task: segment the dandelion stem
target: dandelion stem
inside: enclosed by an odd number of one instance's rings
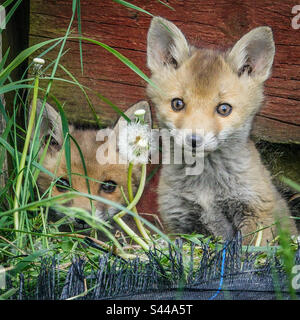
[[[144,166],[142,166],[142,170],[141,174],[140,183],[136,194],[132,202],[128,205],[126,209],[129,210],[131,210],[139,201],[141,197],[145,186],[146,178],[146,167]],[[122,210],[113,217],[123,217],[126,213],[126,212]]]
[[[136,215],[134,218],[136,224],[138,229],[143,237],[147,242],[151,240],[144,226],[138,216],[138,212],[135,206],[132,209],[132,210]],[[128,173],[128,192],[129,202],[132,202],[133,200],[132,181],[132,175],[133,163],[131,163],[129,164]],[[146,170],[146,164],[142,164],[142,166],[145,166],[144,170]]]
[[[134,240],[137,243],[146,251],[149,251],[149,247],[146,242],[143,241],[128,225],[123,221],[121,217],[115,216],[113,218],[116,223]]]
[[[37,73],[35,78],[34,87],[32,106],[28,127],[27,131],[24,145],[23,150],[21,157],[17,180],[16,184],[14,202],[14,209],[18,209],[19,207],[19,200],[24,172],[26,158],[30,141],[31,135],[33,129],[36,112],[37,104],[37,100],[39,84],[39,74]],[[19,228],[19,212],[15,210],[14,215],[14,227],[17,231]]]
[[[149,247],[146,242],[141,239],[122,219],[122,217],[127,213],[124,211],[120,211],[120,212],[116,214],[113,218],[113,219],[128,235],[146,251],[149,251]],[[142,169],[140,183],[139,187],[136,194],[134,198],[131,202],[127,207],[128,210],[131,210],[137,204],[140,199],[143,192],[145,186],[146,176],[146,166],[144,165],[143,164]]]

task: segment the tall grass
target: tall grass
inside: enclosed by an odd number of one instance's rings
[[[89,182],[91,178],[87,175],[85,160],[78,144],[68,129],[68,120],[63,107],[63,103],[52,94],[51,89],[54,83],[67,83],[82,92],[98,126],[102,126],[101,120],[96,113],[90,98],[91,94],[96,96],[128,121],[130,120],[109,98],[81,84],[71,72],[61,64],[61,58],[67,53],[65,49],[66,44],[69,39],[78,41],[80,55],[81,71],[85,72],[82,54],[82,43],[89,42],[99,46],[99,50],[105,50],[121,61],[130,69],[151,85],[155,85],[151,81],[136,65],[123,55],[106,44],[81,35],[81,23],[80,0],[72,0],[72,15],[67,29],[64,36],[36,44],[19,53],[10,63],[6,64],[9,52],[9,48],[4,54],[0,65],[0,94],[14,93],[13,105],[10,114],[0,102],[0,111],[6,123],[6,128],[0,138],[0,168],[2,168],[7,153],[11,163],[11,169],[5,186],[0,192],[0,264],[12,269],[12,274],[17,275],[26,270],[36,277],[40,257],[46,255],[61,254],[61,264],[68,264],[71,258],[77,255],[84,256],[88,266],[93,267],[97,266],[98,255],[102,252],[92,246],[87,245],[85,238],[81,233],[96,230],[106,235],[110,241],[104,243],[95,238],[95,243],[107,250],[113,249],[114,253],[126,258],[131,258],[135,252],[131,251],[127,252],[111,232],[110,224],[101,222],[94,216],[79,208],[73,209],[63,206],[65,202],[80,196],[90,199],[92,207],[92,201],[99,201],[119,209],[119,217],[126,213],[138,219],[137,213],[134,208],[141,195],[146,178],[144,170],[140,187],[136,195],[130,194],[130,204],[125,207],[101,197],[92,195],[89,190]],[[72,188],[68,192],[58,196],[52,196],[52,190],[61,178],[50,172],[43,167],[43,161],[50,142],[50,137],[45,143],[45,148],[42,156],[38,157],[41,146],[39,141],[43,109],[48,98],[54,99],[62,121],[64,140],[62,152],[65,154],[69,178],[72,182],[72,174],[70,145],[73,140],[79,152],[85,173],[82,177],[86,180],[88,191],[87,195]],[[44,67],[42,77],[38,73],[32,77],[26,77],[26,72],[20,80],[12,82],[11,77],[12,72],[29,57],[46,57],[51,50],[58,50],[56,58]],[[33,126],[33,118],[26,121],[25,129],[16,122],[17,115],[20,110],[27,115],[29,110],[29,97],[33,89],[33,107],[39,94],[43,96],[43,102],[41,111],[35,115],[35,122]],[[65,233],[60,232],[60,226],[68,223],[68,217],[76,217],[84,220],[92,227],[87,230],[72,230],[72,223],[70,227],[73,232]],[[37,185],[37,177],[42,172],[52,177],[52,185],[42,194]],[[58,208],[66,216],[55,223],[48,223],[49,207]],[[288,266],[286,272],[290,272],[293,257],[287,242],[283,241],[283,256]],[[139,218],[145,225],[153,230],[163,239],[173,245],[170,239],[147,221]],[[125,1],[113,0],[117,3],[150,15],[152,14]],[[77,15],[79,37],[71,36],[71,28]],[[17,0],[8,15],[9,19],[21,3]],[[197,237],[185,235],[186,240],[197,243]],[[65,73],[65,77],[56,76],[58,68]],[[27,71],[33,70],[33,63],[29,63]],[[8,0],[2,5],[7,6],[14,1]],[[40,87],[41,80],[47,86]],[[14,292],[6,293],[6,298]],[[50,69],[50,76],[45,76]],[[121,224],[126,232],[127,227]],[[131,173],[129,172],[129,187]],[[163,5],[168,5],[160,0]]]
[[[79,56],[82,72],[84,72],[84,66],[81,47],[83,42],[89,42],[99,46],[99,50],[105,50],[109,52],[148,82],[151,83],[147,76],[127,58],[114,49],[105,44],[95,40],[81,36],[80,1],[72,0],[72,15],[67,29],[64,36],[39,43],[32,46],[19,53],[10,63],[6,65],[9,49],[4,53],[0,66],[0,94],[14,92],[13,106],[10,115],[1,103],[0,111],[6,123],[6,128],[0,138],[1,151],[0,158],[1,169],[7,153],[12,164],[5,188],[0,191],[0,264],[14,268],[13,274],[18,274],[34,264],[41,255],[58,253],[62,255],[63,261],[68,262],[73,255],[84,255],[91,265],[95,264],[100,251],[85,244],[85,236],[81,236],[81,232],[86,232],[96,230],[106,235],[110,241],[104,243],[96,239],[93,240],[107,250],[113,249],[115,253],[127,258],[132,256],[131,252],[126,252],[111,232],[111,227],[109,223],[104,223],[81,208],[69,208],[62,205],[66,202],[76,197],[87,197],[92,205],[93,201],[99,201],[119,209],[121,214],[125,213],[137,218],[137,213],[131,211],[141,195],[143,187],[142,183],[137,197],[131,197],[132,202],[127,208],[101,197],[92,195],[89,188],[90,179],[87,175],[85,160],[78,144],[69,131],[68,119],[64,111],[63,104],[53,95],[51,90],[53,83],[65,82],[74,86],[74,90],[80,90],[84,95],[97,124],[101,127],[101,121],[95,111],[90,98],[91,94],[95,95],[127,120],[131,121],[119,108],[106,97],[80,84],[76,77],[60,63],[61,59],[67,53],[65,49],[68,39],[77,40],[80,47],[80,52]],[[42,155],[38,157],[41,146],[39,137],[43,110],[48,98],[54,99],[61,118],[64,136],[63,149],[65,156],[69,178],[72,182],[71,152],[70,145],[72,141],[78,149],[85,172],[84,178],[88,187],[87,195],[72,188],[67,192],[57,196],[52,196],[52,190],[61,178],[50,172],[43,167],[43,162],[50,142],[50,138],[45,143],[45,147]],[[28,58],[45,57],[51,50],[57,50],[57,55],[55,59],[44,66],[41,73],[33,74],[34,66],[31,62],[26,70],[34,76],[26,77],[26,72],[21,79],[13,82],[11,78],[11,73]],[[67,223],[70,216],[85,220],[92,227],[87,230],[73,230],[72,223],[69,227],[73,231],[69,233],[61,233],[59,227]],[[52,177],[52,185],[42,194],[37,185],[37,177],[42,172]],[[51,224],[47,221],[50,207],[58,208],[65,214],[65,218]],[[26,128],[21,127],[16,120],[19,112],[29,115],[29,98],[33,90],[32,112],[29,120],[26,115]],[[71,36],[71,28],[77,15],[79,37]],[[40,113],[35,113],[38,96],[43,96]],[[168,241],[169,239],[147,221],[142,219],[144,224],[158,232]],[[9,19],[21,1],[17,1],[8,15]],[[63,70],[66,77],[56,77],[57,69]],[[8,6],[13,1],[6,1],[3,6]],[[44,86],[39,86],[42,81]]]

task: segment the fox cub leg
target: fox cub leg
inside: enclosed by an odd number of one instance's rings
[[[277,202],[275,207],[271,208],[265,208],[265,211],[256,212],[250,217],[246,217],[243,221],[240,229],[242,233],[243,237],[243,244],[247,245],[251,243],[254,244],[256,240],[260,240],[258,244],[264,246],[271,242],[276,236],[280,230],[289,230],[291,235],[297,235],[297,230],[295,224],[289,216],[289,210],[285,202],[282,198],[278,198]]]

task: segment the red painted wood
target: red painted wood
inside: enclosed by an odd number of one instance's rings
[[[300,142],[300,77],[299,73],[300,57],[300,30],[294,30],[291,26],[292,8],[295,4],[293,0],[281,1],[264,0],[260,1],[246,0],[240,1],[182,0],[167,1],[175,10],[171,10],[157,1],[147,1],[137,0],[132,3],[156,15],[165,17],[178,25],[193,44],[221,49],[225,49],[233,45],[244,33],[257,26],[268,25],[272,27],[276,44],[276,54],[272,78],[266,82],[266,103],[256,121],[253,133],[271,141],[284,142]],[[81,9],[82,29],[85,36],[101,41],[113,47],[130,59],[144,72],[149,75],[146,65],[146,37],[151,17],[108,0],[104,1],[81,0]],[[75,75],[80,83],[99,92],[123,109],[141,99],[145,99],[145,82],[104,49],[92,44],[83,43],[84,73],[81,75],[78,42],[70,41],[67,47],[71,49],[62,60],[63,65]],[[34,44],[46,38],[54,38],[63,35],[68,25],[71,14],[71,0],[31,0],[31,11],[30,42]],[[92,118],[91,112],[87,112],[87,104],[81,91],[64,83],[55,84],[53,93],[66,104],[66,110],[71,121],[89,122]],[[116,113],[93,95],[90,96],[98,113],[103,117],[104,122],[112,123],[117,117]],[[56,57],[57,51],[47,55],[46,59],[52,60]],[[63,76],[61,70],[58,75]]]
[[[272,27],[276,44],[276,54],[272,78],[266,82],[266,103],[254,123],[253,134],[266,140],[278,142],[300,142],[300,30],[293,30],[291,26],[291,9],[296,3],[292,0],[285,1],[221,0],[183,0],[166,1],[176,10],[173,11],[156,1],[131,0],[132,3],[156,15],[162,16],[174,22],[185,34],[190,42],[198,46],[221,49],[226,49],[233,45],[242,35],[257,26],[268,25]],[[146,40],[151,17],[147,15],[125,7],[110,0],[95,1],[89,0],[81,0],[82,31],[84,36],[106,43],[127,57],[149,76],[150,73],[146,66]],[[77,40],[67,42],[68,53],[60,61],[78,80],[82,84],[100,93],[124,110],[138,101],[146,98],[145,88],[147,83],[104,49],[89,43],[83,43],[84,74],[80,70],[79,47]],[[31,0],[30,45],[49,39],[60,37],[65,33],[71,16],[71,0]],[[83,94],[79,89],[64,82],[55,82],[51,92],[63,102],[70,121],[83,123],[93,121],[93,117],[89,110]],[[159,178],[158,173],[146,187],[144,194],[138,206],[139,212],[150,213],[157,213],[157,186]],[[87,91],[97,112],[106,124],[112,124],[118,117],[117,113],[91,93]],[[47,63],[56,58],[57,50],[46,54]],[[57,76],[69,79],[62,71],[58,70]],[[153,217],[146,218],[154,222]],[[74,31],[77,25],[75,20]]]

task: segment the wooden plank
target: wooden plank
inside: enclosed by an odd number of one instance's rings
[[[250,0],[240,1],[226,0],[202,0],[171,1],[167,2],[176,10],[171,10],[157,1],[136,0],[134,4],[154,14],[165,17],[178,25],[193,44],[212,48],[225,49],[231,46],[244,34],[254,27],[268,25],[272,27],[276,44],[276,53],[272,78],[266,82],[266,104],[256,118],[253,134],[275,142],[300,142],[300,75],[299,70],[300,62],[300,42],[299,31],[291,28],[292,8],[295,4],[293,0],[279,1],[263,0],[258,2]],[[150,75],[146,65],[146,39],[151,17],[111,1],[103,1],[81,0],[82,29],[85,36],[101,41],[113,47],[130,59],[146,74]],[[68,45],[69,51],[62,61],[63,65],[75,75],[80,83],[103,94],[121,108],[126,109],[133,103],[146,97],[145,89],[146,83],[109,53],[94,44],[83,44],[84,74],[80,74],[79,47],[77,41],[70,41]],[[58,37],[64,34],[71,16],[71,0],[50,1],[42,0],[32,0],[30,20],[30,45],[46,39]],[[66,111],[71,121],[93,122],[93,118],[80,90],[64,83],[57,83],[52,91],[62,102],[66,102]],[[90,95],[95,108],[106,124],[114,122],[118,115],[96,97]],[[57,51],[48,54],[45,58],[49,61],[56,57]],[[65,76],[60,70],[58,76]]]
[[[300,133],[299,126],[283,122],[279,123],[279,121],[265,117],[259,114],[255,119],[252,130],[254,135],[262,139],[270,142],[291,143],[299,143],[300,139]]]

